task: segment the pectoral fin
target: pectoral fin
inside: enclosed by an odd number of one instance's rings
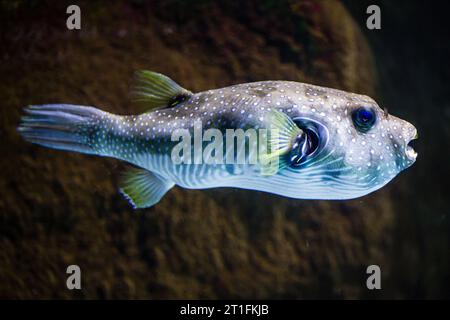
[[[120,191],[127,198],[134,208],[143,208],[150,207],[159,202],[166,192],[174,186],[174,183],[154,173],[147,170],[136,168],[132,168],[125,172],[122,179]]]
[[[183,88],[170,78],[162,74],[144,70],[136,72],[135,79],[131,93],[132,100],[141,108],[143,112],[147,112],[153,109],[158,108],[171,107],[185,100],[191,96],[192,92]]]
[[[283,156],[287,154],[290,150],[293,142],[298,135],[302,133],[302,131],[289,116],[278,110],[273,109],[267,114],[269,127],[268,130],[267,149],[265,154],[262,154],[260,158],[261,172],[262,175],[271,175],[275,174],[280,170],[287,166],[288,164]]]

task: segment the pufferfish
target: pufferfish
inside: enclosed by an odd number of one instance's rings
[[[201,189],[221,187],[241,188],[261,191],[297,199],[313,199],[342,200],[364,196],[384,186],[400,172],[413,164],[418,156],[409,143],[417,137],[417,130],[412,124],[389,114],[368,96],[293,81],[265,81],[233,85],[228,87],[195,93],[185,89],[167,76],[149,71],[139,71],[132,92],[133,97],[146,111],[138,115],[116,115],[93,107],[67,104],[36,105],[27,107],[18,130],[26,140],[46,147],[120,159],[134,165],[123,175],[120,190],[135,208],[153,207],[174,185],[190,189]],[[191,138],[199,122],[203,133],[211,129],[226,136],[226,130],[267,129],[267,148],[260,161],[239,163],[198,161],[174,161],[173,150],[181,142],[173,139],[174,130],[184,129]],[[214,141],[224,151],[222,156],[235,159],[239,153],[252,148],[246,138],[243,148],[227,148],[224,141]],[[198,147],[204,148],[214,139],[203,137]]]

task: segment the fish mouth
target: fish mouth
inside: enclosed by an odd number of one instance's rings
[[[416,160],[418,154],[417,153],[414,149],[413,146],[415,145],[415,141],[418,139],[418,135],[417,130],[415,130],[413,135],[409,142],[406,144],[405,149],[405,153],[408,158],[408,159],[413,161]]]

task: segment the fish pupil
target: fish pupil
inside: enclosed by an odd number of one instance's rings
[[[375,114],[375,112],[371,109],[364,107],[360,107],[353,112],[352,117],[353,122],[355,126],[359,131],[364,133],[370,130],[374,124],[376,119]]]

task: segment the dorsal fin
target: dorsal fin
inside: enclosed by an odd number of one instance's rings
[[[153,109],[158,108],[172,107],[192,96],[192,92],[183,88],[170,78],[162,74],[145,70],[136,72],[134,82],[132,87],[131,96],[132,100],[140,107],[144,110],[141,111],[147,112]]]

